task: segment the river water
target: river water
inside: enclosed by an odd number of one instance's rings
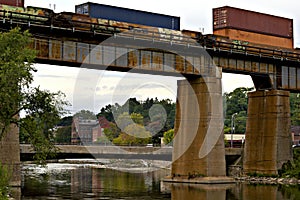
[[[294,200],[300,199],[300,185],[291,186],[279,185],[257,185],[241,183],[229,184],[206,185],[200,184],[173,184],[160,182],[162,178],[170,174],[170,169],[159,169],[144,161],[139,163],[136,161],[124,166],[113,165],[91,164],[49,163],[45,169],[31,164],[24,164],[23,169],[21,195],[21,199],[28,200],[40,199],[38,200],[51,199],[107,199],[140,200],[155,199],[192,200],[196,199],[207,200],[258,200],[262,199],[271,200],[289,199]]]

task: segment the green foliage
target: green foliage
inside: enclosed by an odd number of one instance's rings
[[[10,175],[9,171],[7,167],[1,165],[1,162],[0,165],[0,198],[1,200],[4,199],[2,200],[8,199],[7,196],[9,191],[8,184],[9,186]]]
[[[114,105],[108,105],[101,109],[100,113],[96,116],[103,116],[111,122],[117,122],[118,126],[123,130],[133,121],[138,124],[142,124],[152,135],[152,143],[160,144],[160,137],[163,137],[164,132],[174,128],[175,115],[175,111],[176,107],[174,102],[169,99],[159,100],[157,98],[153,99],[148,98],[146,101],[139,101],[135,98],[131,98],[123,105],[116,104]],[[165,114],[162,112],[157,112],[157,107],[160,107],[165,110]],[[105,135],[113,135],[110,130],[109,133]],[[119,136],[120,132],[114,134]],[[123,118],[117,121],[120,116]],[[134,112],[136,116],[131,116]],[[127,116],[123,115],[128,112]],[[143,119],[141,122],[141,118]]]
[[[289,161],[283,165],[281,170],[278,171],[280,177],[293,177],[299,179],[300,179],[300,148],[294,148],[293,151],[293,161]]]
[[[143,117],[141,114],[133,113],[129,115],[130,114],[125,112],[120,115],[119,116],[117,120],[116,120],[118,125],[121,129],[122,131],[119,135],[118,137],[113,139],[113,143],[119,145],[141,145],[149,143],[151,140],[151,133],[145,129],[146,128],[142,125],[143,121]]]
[[[109,127],[104,129],[104,133],[106,137],[107,137],[109,141],[113,141],[113,139],[118,137],[120,135],[121,131],[117,126],[116,124],[111,122],[109,125]]]
[[[97,142],[95,143],[100,144],[111,144],[111,141],[105,136],[99,136],[101,137],[97,138]]]
[[[33,82],[33,74],[37,70],[33,67],[33,63],[36,52],[29,48],[31,42],[30,38],[30,34],[26,31],[23,33],[17,28],[8,32],[0,34],[0,119],[0,141],[5,134],[9,134],[10,128],[12,124],[18,125],[23,135],[21,139],[27,140],[32,144],[34,149],[37,153],[37,159],[42,160],[50,153],[51,154],[56,151],[53,144],[53,134],[52,130],[59,120],[61,115],[65,114],[64,106],[69,104],[64,100],[65,96],[61,92],[53,93],[42,90],[38,87],[31,87],[31,83]],[[25,116],[23,119],[18,117],[21,111]]]
[[[69,125],[70,126],[66,126],[60,127],[56,130],[55,137],[54,136],[55,143],[64,144],[70,144],[71,142],[71,131],[72,127]]]
[[[300,124],[300,95],[296,93],[290,93],[290,104],[291,120],[291,125],[299,126]]]
[[[85,120],[95,120],[97,119],[95,114],[92,112],[88,110],[82,110],[80,111],[73,115],[75,116],[72,117],[77,118],[75,117],[81,118]]]
[[[237,88],[232,92],[228,93],[224,93],[225,102],[224,107],[225,111],[224,132],[225,133],[230,133],[231,131],[231,120],[232,116],[234,113],[238,113],[236,117],[235,118],[235,133],[245,133],[246,129],[246,125],[247,113],[248,104],[247,93],[253,90],[253,88],[248,88],[240,87],[242,88]]]
[[[168,145],[166,144],[172,144],[172,143],[174,136],[174,129],[171,129],[165,132],[164,133],[164,134],[163,140],[164,144]]]
[[[64,117],[60,119],[57,125],[58,126],[71,126],[73,121],[73,116],[66,116],[68,117]]]
[[[103,108],[101,108],[100,113],[97,114],[97,118],[99,118],[99,116],[101,116],[105,117],[108,121],[113,122],[114,122],[113,112],[112,108],[113,110],[113,106],[109,104],[110,105],[107,105]]]

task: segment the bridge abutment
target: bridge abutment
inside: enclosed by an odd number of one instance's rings
[[[258,173],[271,175],[272,174],[278,174],[278,171],[285,162],[292,159],[292,153],[290,127],[290,116],[289,91],[274,90],[269,91],[259,91],[248,93],[248,116],[246,130],[245,150],[244,153],[243,167],[244,173]]]
[[[221,79],[214,77],[202,77],[200,78],[191,79],[180,81],[178,82],[177,103],[175,125],[175,134],[173,143],[174,145],[172,159],[172,178],[183,179],[187,179],[201,177],[225,177],[226,175],[224,137],[222,130],[223,130],[223,115],[222,94]]]
[[[8,133],[6,133],[0,142],[0,163],[4,166],[8,168],[9,174],[11,177],[10,182],[10,186],[16,187],[20,187],[21,185],[21,178],[20,159],[20,155],[19,134],[19,128],[15,125],[11,125]]]

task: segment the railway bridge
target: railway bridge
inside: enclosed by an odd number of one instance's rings
[[[58,24],[45,24],[28,18],[22,18],[18,17],[2,18],[0,22],[0,29],[5,30],[18,26],[24,29],[29,29],[32,34],[32,42],[31,47],[38,52],[36,62],[41,63],[102,70],[165,75],[166,76],[184,76],[186,80],[178,81],[177,101],[175,127],[174,149],[172,156],[172,178],[196,177],[200,175],[211,177],[221,177],[226,176],[225,161],[225,153],[223,129],[223,113],[221,81],[223,72],[250,75],[256,88],[255,92],[249,93],[249,100],[247,126],[243,165],[244,172],[254,172],[268,174],[276,174],[283,164],[292,158],[291,151],[289,92],[300,92],[300,54],[296,53],[294,49],[287,50],[258,46],[250,46],[228,42],[209,40],[210,36],[196,38],[180,35],[147,31],[142,29],[125,30],[108,26],[96,31],[93,29],[94,25],[76,21],[70,25]],[[13,152],[5,149],[18,149],[17,128],[14,133],[4,140],[3,152]],[[18,151],[16,155],[11,157],[18,159]]]

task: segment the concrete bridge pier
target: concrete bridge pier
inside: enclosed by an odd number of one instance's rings
[[[213,77],[201,77],[199,78],[193,78],[181,81],[178,81],[177,102],[175,124],[175,134],[173,143],[172,168],[172,180],[175,182],[181,182],[181,180],[188,180],[202,178],[199,182],[208,183],[219,182],[222,179],[213,179],[217,177],[225,177],[226,175],[225,153],[223,129],[223,112],[221,78]],[[207,177],[213,177],[211,179]]]
[[[292,152],[290,128],[290,112],[289,93],[288,91],[274,90],[268,91],[256,91],[248,94],[248,116],[246,128],[246,135],[243,167],[244,173],[256,173],[272,175],[270,174],[278,174],[278,170],[281,169],[283,164],[292,158]]]
[[[15,125],[11,125],[9,132],[4,135],[4,136],[0,142],[0,164],[1,162],[2,166],[6,166],[9,170],[9,173],[11,176],[10,186],[15,187],[21,187],[21,183],[20,156],[19,133],[19,128]]]

